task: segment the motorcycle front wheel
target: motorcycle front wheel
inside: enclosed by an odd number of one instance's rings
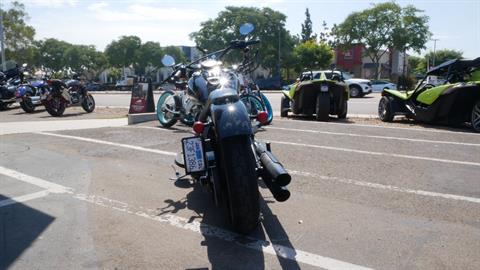
[[[252,151],[251,142],[249,136],[235,136],[221,141],[222,154],[223,158],[223,169],[225,173],[226,180],[228,207],[231,222],[234,230],[242,234],[248,234],[258,226],[260,210],[259,201],[258,178],[255,168],[256,168],[254,155]]]
[[[267,113],[268,113],[268,118],[267,125],[271,123],[273,119],[273,110],[270,102],[266,96],[263,93],[259,92],[258,92],[263,103]]]
[[[249,94],[246,95],[242,96],[241,95],[240,99],[244,104],[246,107],[247,111],[250,116],[255,116],[261,111],[266,111],[266,109],[263,104],[261,100],[257,96]]]
[[[163,127],[170,127],[174,125],[177,121],[177,116],[172,112],[177,112],[177,108],[175,100],[175,94],[171,91],[164,91],[166,92],[162,93],[158,100],[157,105],[157,117],[160,123]]]
[[[32,101],[29,93],[26,93],[23,99],[20,103],[21,108],[27,113],[31,113],[35,111],[35,106]]]
[[[91,94],[87,94],[85,98],[83,100],[82,104],[82,108],[88,113],[90,113],[94,111],[95,107],[95,101],[92,95]]]

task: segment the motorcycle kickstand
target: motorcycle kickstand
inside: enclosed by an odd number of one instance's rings
[[[168,179],[173,181],[186,180],[190,180],[185,177],[189,176],[187,174],[183,175],[180,174],[176,169],[174,165],[171,165],[171,166],[173,169],[175,173],[175,177],[171,177]]]

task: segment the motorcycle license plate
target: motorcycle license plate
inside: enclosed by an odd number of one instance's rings
[[[321,88],[321,92],[328,92],[328,86],[326,85],[322,85]]]
[[[188,138],[183,138],[182,141],[183,153],[185,165],[185,169],[187,174],[196,172],[205,171],[206,167],[205,158],[202,141],[200,137],[190,137]]]

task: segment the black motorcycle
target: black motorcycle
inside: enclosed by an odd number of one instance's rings
[[[20,67],[15,67],[4,72],[0,72],[0,110],[5,110],[9,107],[16,102],[16,97],[15,95],[17,87],[21,83],[20,74]]]
[[[239,78],[235,71],[222,66],[218,60],[230,51],[235,50],[243,51],[250,46],[260,42],[256,40],[236,40],[231,42],[229,47],[210,54],[200,59],[200,69],[192,74],[188,84],[198,100],[206,100],[204,107],[193,127],[196,136],[182,139],[182,154],[177,155],[176,163],[185,168],[186,174],[191,176],[194,180],[209,188],[213,193],[216,205],[223,204],[227,206],[229,218],[235,231],[244,234],[249,233],[258,226],[260,212],[258,182],[260,177],[278,202],[286,201],[290,197],[290,193],[286,187],[291,181],[291,177],[270,151],[270,145],[259,142],[255,140],[253,124],[245,105],[239,98]],[[256,116],[258,122],[266,124],[268,120],[268,114],[262,110]],[[253,29],[253,24],[245,24],[240,29],[241,35],[248,35]]]
[[[59,80],[55,80],[51,79],[47,81],[50,87],[50,92],[47,96],[42,102],[46,109],[49,114],[56,117],[63,115],[66,107],[75,106],[80,106],[88,113],[94,112],[95,106],[95,101],[93,97],[86,89],[79,80],[75,79],[69,80],[65,82]]]

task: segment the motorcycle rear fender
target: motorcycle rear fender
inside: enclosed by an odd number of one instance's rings
[[[252,135],[253,133],[251,122],[246,108],[243,102],[240,101],[236,92],[231,89],[214,90],[210,95],[210,114],[214,124],[216,134],[218,139],[222,139],[239,135]]]

